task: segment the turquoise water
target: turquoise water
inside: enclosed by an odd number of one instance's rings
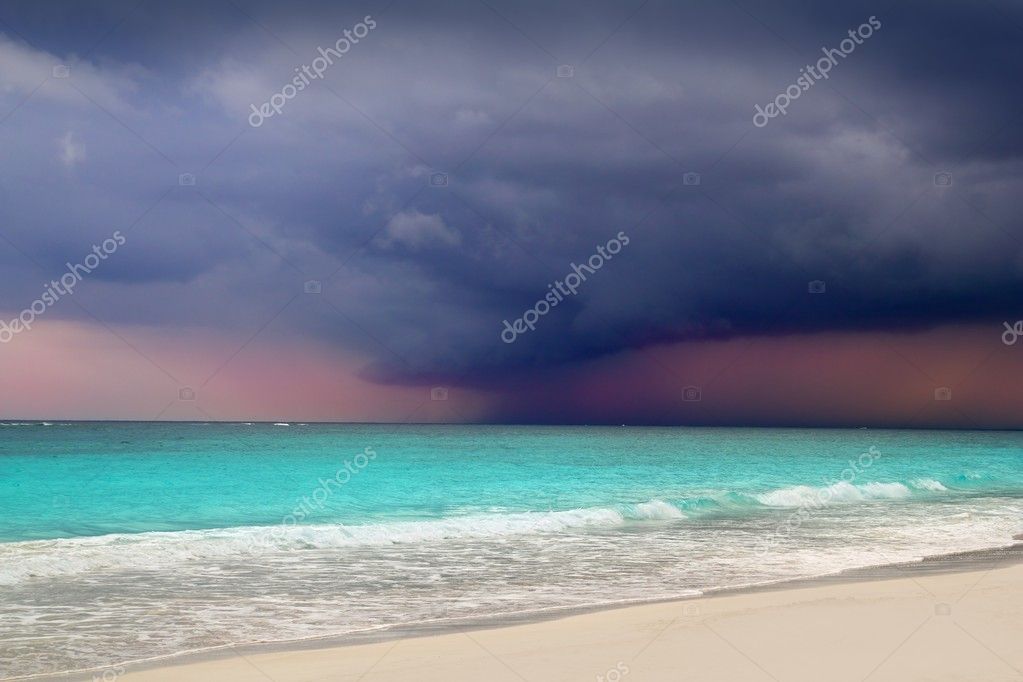
[[[78,669],[232,643],[300,638],[460,617],[687,595],[721,587],[758,583],[954,551],[1006,545],[1023,527],[1023,433],[1007,432],[564,427],[182,424],[21,424],[0,426],[0,641],[0,677]]]

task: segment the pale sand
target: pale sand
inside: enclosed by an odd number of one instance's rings
[[[822,584],[781,590],[731,594],[685,601],[634,606],[521,625],[332,648],[258,653],[124,674],[124,682],[271,680],[277,682],[326,680],[484,682],[601,680],[632,682],[695,680],[861,681],[962,680],[991,682],[1023,679],[1023,563],[961,573],[923,574],[898,579]],[[628,674],[606,674],[620,664]]]

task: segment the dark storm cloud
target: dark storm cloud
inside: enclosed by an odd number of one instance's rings
[[[653,1],[624,3],[296,3],[57,3],[45,14],[33,3],[6,3],[0,13],[4,65],[0,104],[11,113],[0,126],[3,233],[14,246],[0,243],[3,307],[18,308],[35,296],[41,268],[57,271],[114,230],[132,226],[126,248],[99,273],[90,300],[108,321],[254,327],[306,279],[320,279],[332,307],[296,307],[288,323],[375,354],[369,374],[382,381],[417,381],[439,376],[478,378],[574,362],[660,341],[844,329],[907,329],[1016,314],[1023,289],[1022,233],[1013,200],[1020,192],[1022,98],[1015,81],[1023,50],[1023,9],[1012,3],[674,3]],[[512,345],[500,342],[501,321],[517,319],[565,275],[621,230],[631,244]],[[378,27],[277,114],[255,129],[246,122],[251,112],[368,13]],[[883,26],[765,128],[753,126],[754,106],[767,104],[871,15]],[[70,63],[72,79],[49,78],[51,63]],[[808,281],[825,280],[825,295],[808,294]],[[197,175],[196,187],[178,185],[181,172]],[[572,78],[555,77],[560,64],[573,66]],[[935,175],[946,171],[952,186],[935,185]],[[700,173],[699,185],[683,184],[685,173]]]

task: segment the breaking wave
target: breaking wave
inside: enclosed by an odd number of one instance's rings
[[[545,512],[537,511],[461,515],[444,518],[347,525],[340,523],[305,525],[244,526],[217,529],[122,533],[98,536],[0,543],[0,585],[16,584],[24,580],[107,570],[153,570],[192,560],[244,560],[252,556],[300,550],[322,550],[435,542],[465,539],[486,539],[520,535],[549,534],[620,526],[633,522],[673,522],[726,510],[809,507],[883,500],[903,500],[913,495],[914,490],[930,495],[947,491],[946,486],[932,479],[915,479],[910,486],[896,482],[872,482],[856,485],[844,481],[821,487],[801,485],[780,488],[756,494],[727,492],[707,493],[672,500],[654,499],[638,503]]]

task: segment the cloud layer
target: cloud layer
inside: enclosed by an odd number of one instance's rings
[[[1021,191],[1023,98],[1016,83],[1023,56],[1023,11],[1018,4],[844,3],[780,2],[766,8],[749,2],[499,3],[464,0],[423,7],[413,3],[238,2],[222,4],[59,3],[45,16],[29,2],[7,3],[0,12],[0,226],[0,307],[8,318],[39,295],[40,285],[118,229],[128,244],[51,316],[76,321],[175,330],[198,327],[246,338],[287,306],[293,331],[366,359],[360,373],[376,383],[487,385],[526,373],[554,372],[659,344],[825,332],[906,331],[1017,319],[1023,294],[1023,232],[1015,205]],[[520,317],[561,277],[621,230],[631,237],[630,247],[513,345],[501,342],[502,321]],[[872,15],[882,27],[766,127],[753,125],[754,106],[769,102]],[[248,124],[251,107],[267,101],[368,14],[378,26],[257,129]],[[298,306],[307,280],[321,282],[323,306]],[[824,294],[808,292],[815,280],[824,281]]]

